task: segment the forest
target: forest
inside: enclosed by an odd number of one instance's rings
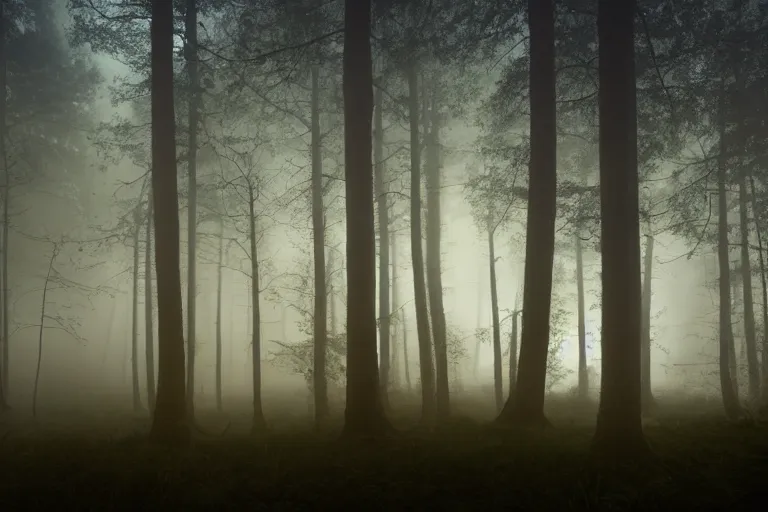
[[[96,509],[253,507],[278,510],[368,507],[379,510],[467,509],[618,510],[755,507],[768,476],[768,95],[768,3],[764,0],[209,0],[0,0],[0,237],[0,504],[7,510],[66,507]]]

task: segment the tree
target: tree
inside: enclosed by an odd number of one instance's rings
[[[421,197],[421,158],[419,130],[419,111],[418,64],[413,58],[407,65],[407,76],[409,96],[408,101],[408,113],[410,124],[411,177],[410,196],[410,226],[412,265],[420,368],[422,407],[422,423],[428,427],[434,422],[436,409],[434,387],[434,372],[432,360],[432,342],[430,332],[422,246]]]
[[[528,9],[530,40],[530,132],[531,148],[529,174],[528,211],[521,341],[518,376],[514,399],[509,398],[498,421],[537,425],[547,424],[543,410],[546,381],[555,233],[556,201],[556,160],[557,144],[555,94],[555,59],[554,6],[551,0],[541,1],[529,0]]]
[[[426,149],[425,167],[427,195],[427,220],[426,224],[427,246],[427,281],[431,322],[434,339],[436,387],[436,408],[437,418],[442,421],[446,420],[450,414],[450,405],[448,363],[447,330],[443,301],[443,294],[441,260],[441,189],[440,142],[439,137],[441,120],[438,105],[437,81],[433,81],[431,94],[425,94],[424,107],[424,133]]]
[[[344,432],[346,436],[381,435],[390,427],[384,415],[379,389],[376,337],[376,314],[375,310],[376,278],[374,212],[373,192],[372,143],[373,82],[370,38],[371,34],[371,0],[345,0],[344,32],[343,79],[345,142],[345,170],[347,233],[347,324],[348,338],[347,361],[347,396]]]
[[[166,444],[187,444],[190,439],[186,410],[184,346],[180,276],[178,200],[177,183],[173,78],[173,3],[162,0],[153,0],[151,8],[151,89],[152,115],[152,194],[156,240],[155,248],[158,306],[158,385],[155,411],[150,435],[157,441]]]
[[[380,78],[379,83],[374,92],[374,103],[373,154],[375,181],[376,204],[378,212],[379,252],[379,350],[380,390],[382,405],[385,410],[389,409],[388,391],[390,384],[390,345],[391,341],[390,280],[390,238],[389,231],[390,225],[384,156],[383,102]]]
[[[600,456],[622,459],[628,456],[643,456],[648,449],[643,433],[641,418],[641,318],[639,200],[638,187],[636,91],[634,25],[637,6],[635,0],[620,1],[600,0],[598,6],[600,175],[602,283],[602,354],[601,391],[593,451]]]
[[[188,214],[187,315],[187,379],[186,388],[187,414],[194,419],[195,362],[196,340],[196,298],[197,294],[196,263],[197,252],[196,248],[197,230],[197,164],[200,82],[198,70],[198,51],[197,46],[198,12],[196,0],[186,0],[185,25],[185,38],[184,53],[186,61],[189,82],[188,105],[188,143],[187,152],[188,190]]]
[[[153,220],[152,207],[152,195],[150,189],[147,204],[145,250],[145,368],[147,384],[147,399],[150,415],[154,414],[156,394],[155,376],[154,341],[153,306],[154,298],[152,282],[152,232],[151,228]]]

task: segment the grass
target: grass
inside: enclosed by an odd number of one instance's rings
[[[0,509],[149,510],[165,508],[203,510],[216,508],[260,510],[310,510],[331,509],[370,510],[571,510],[669,510],[673,507],[710,510],[757,510],[757,498],[768,479],[768,427],[759,424],[735,425],[725,422],[717,405],[691,400],[660,400],[657,418],[645,431],[658,460],[652,471],[604,471],[591,464],[588,451],[593,428],[594,406],[576,406],[563,397],[549,400],[548,413],[556,428],[543,432],[499,430],[486,425],[493,411],[489,400],[466,397],[454,403],[457,419],[430,434],[407,428],[417,416],[418,404],[402,397],[395,401],[393,419],[403,434],[377,444],[342,444],[335,432],[316,436],[296,417],[274,415],[272,435],[257,440],[247,435],[248,410],[231,414],[232,432],[222,438],[198,439],[189,451],[179,454],[148,445],[142,439],[149,422],[124,414],[102,415],[98,422],[82,413],[30,423],[27,419],[4,420],[8,433],[0,445]],[[223,418],[201,411],[199,420],[214,430]]]

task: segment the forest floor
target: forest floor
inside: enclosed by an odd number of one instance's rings
[[[229,416],[233,426],[225,436],[196,439],[192,448],[184,453],[170,453],[147,444],[140,432],[147,432],[148,420],[127,415],[107,419],[69,415],[33,422],[17,419],[0,421],[0,510],[183,510],[241,509],[258,510],[667,510],[763,510],[768,491],[768,426],[756,422],[726,423],[716,403],[662,402],[645,431],[657,460],[651,469],[607,471],[593,464],[589,456],[595,408],[551,399],[547,412],[555,427],[543,432],[497,429],[486,424],[493,410],[467,400],[455,406],[457,420],[431,433],[406,428],[417,416],[418,406],[410,401],[399,406],[392,420],[402,430],[395,438],[374,445],[346,444],[338,441],[338,433],[317,436],[295,418],[276,419],[268,436],[255,439],[247,434],[248,412]],[[218,415],[200,412],[200,423],[219,431],[224,420]]]

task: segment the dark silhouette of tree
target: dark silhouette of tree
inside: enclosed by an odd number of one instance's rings
[[[376,326],[376,268],[372,152],[373,83],[370,37],[371,33],[371,0],[345,0],[344,32],[343,79],[345,141],[344,145],[347,229],[347,391],[344,432],[346,436],[379,435],[385,433],[389,426],[384,414],[379,391]]]
[[[530,39],[530,132],[531,148],[529,174],[528,211],[521,341],[517,382],[514,397],[509,399],[498,419],[504,423],[512,422],[531,425],[543,425],[548,423],[543,412],[546,381],[554,253],[556,204],[556,158],[557,144],[555,94],[555,59],[554,6],[552,1],[529,0],[528,8]]]
[[[156,241],[155,248],[158,306],[158,380],[156,404],[150,436],[157,441],[166,444],[186,444],[191,440],[186,411],[184,345],[180,276],[178,199],[175,136],[173,76],[173,4],[164,0],[153,0],[151,27],[152,174],[153,205]]]
[[[598,7],[600,176],[602,280],[602,363],[600,400],[593,450],[599,456],[621,459],[627,456],[640,456],[648,451],[641,424],[641,297],[637,127],[634,23],[637,6],[635,0],[618,1],[600,0]]]

